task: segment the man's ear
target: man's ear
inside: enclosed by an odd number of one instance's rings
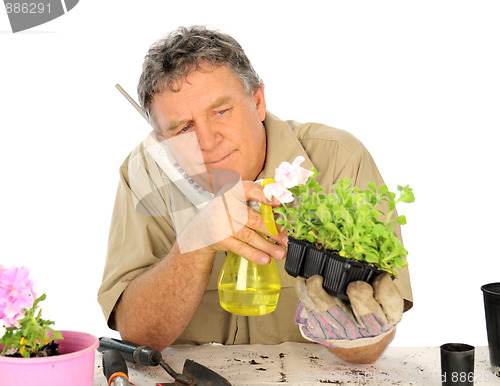
[[[257,111],[259,115],[260,121],[264,121],[265,117],[266,109],[266,105],[264,91],[264,86],[260,84],[260,87],[256,90],[252,96],[252,100],[254,101],[256,108]]]

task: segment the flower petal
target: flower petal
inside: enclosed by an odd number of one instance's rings
[[[18,320],[24,317],[25,310],[31,308],[34,302],[36,295],[33,289],[33,282],[29,278],[29,270],[25,267],[18,268],[12,267],[6,269],[2,267],[0,270],[0,319],[3,320],[6,327],[10,327],[13,325],[18,325]]]

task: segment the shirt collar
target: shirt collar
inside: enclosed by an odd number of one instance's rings
[[[315,167],[309,158],[290,125],[285,121],[279,119],[267,110],[264,123],[266,129],[267,143],[266,159],[264,167],[257,179],[274,178],[275,174],[275,170],[284,161],[291,163],[297,156],[302,156],[305,160],[300,166],[307,169]]]

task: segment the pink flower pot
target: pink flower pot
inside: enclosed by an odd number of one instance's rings
[[[59,345],[59,351],[61,355],[41,358],[21,358],[0,356],[0,386],[28,385],[49,386],[93,386],[95,351],[99,344],[98,338],[87,333],[71,331],[60,331],[65,339],[56,341]]]

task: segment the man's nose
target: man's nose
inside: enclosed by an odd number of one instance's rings
[[[208,121],[200,122],[196,125],[196,133],[199,145],[201,150],[208,151],[213,149],[217,146],[221,139],[221,135],[219,131],[216,126]]]

